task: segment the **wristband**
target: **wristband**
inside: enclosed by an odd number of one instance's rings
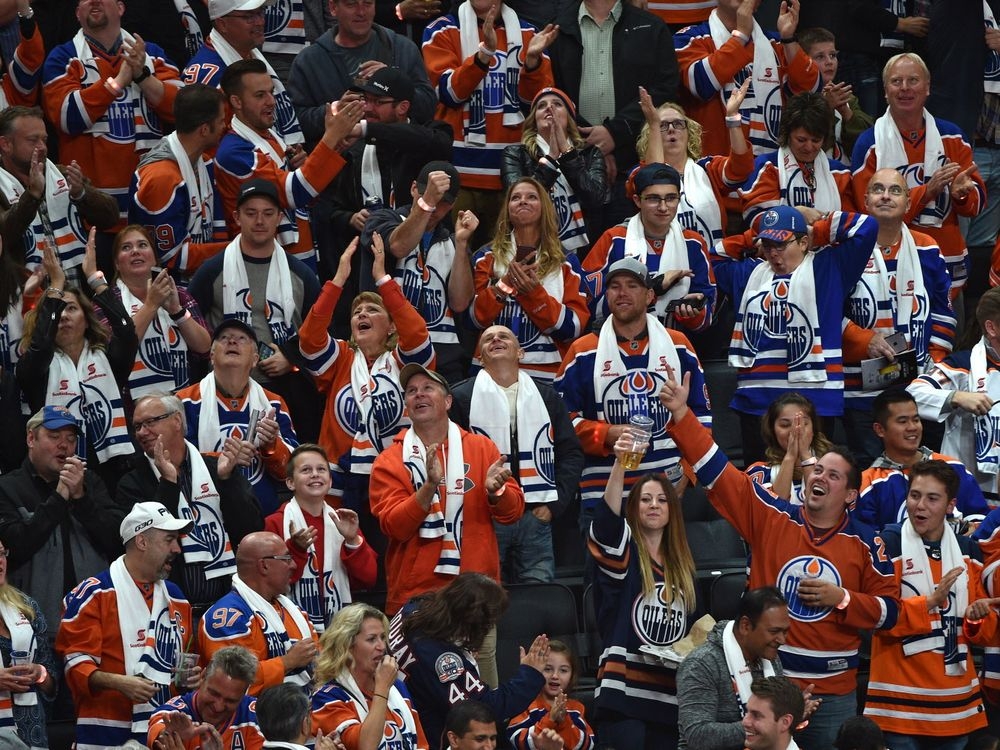
[[[745,44],[749,43],[750,39],[748,35],[741,31],[737,29],[733,29],[731,32],[731,36],[736,38]]]
[[[401,7],[401,3],[395,6],[395,14],[399,21],[403,21],[405,20],[402,13]]]
[[[53,287],[50,287],[45,290],[45,294],[48,295],[50,292],[56,294],[60,299],[64,299],[64,290]]]
[[[186,319],[191,317],[190,311],[183,307],[176,313],[168,313],[168,315],[173,322],[181,322]]]
[[[109,89],[113,93],[117,96],[123,92],[123,88],[121,86],[114,78],[109,76],[104,83],[105,87]]]
[[[106,279],[104,274],[102,271],[98,271],[87,278],[88,285],[93,289],[94,289],[102,284],[107,284]]]
[[[851,599],[850,591],[845,588],[844,591],[844,596],[840,603],[836,605],[836,609],[841,610],[845,610],[850,603]]]
[[[793,35],[792,37],[786,38],[781,38],[780,41],[781,44],[791,44],[798,43],[797,36]]]
[[[494,57],[496,54],[496,50],[491,50],[486,46],[485,42],[480,42],[478,51],[483,53],[490,57]]]
[[[514,293],[515,289],[503,280],[503,279],[499,279],[495,285],[499,289],[505,294],[509,296]]]
[[[38,664],[41,671],[40,677],[36,680],[36,684],[42,684],[46,681],[48,677],[48,673],[47,669],[44,665]]]
[[[738,114],[736,115],[727,115],[725,118],[726,126],[729,128],[737,128],[742,127],[742,117]]]
[[[800,465],[802,467],[806,467],[814,465],[818,462],[818,459],[814,456],[801,462]]]
[[[141,84],[145,80],[150,77],[151,73],[149,69],[144,67],[142,72],[137,76],[133,77],[132,83]]]
[[[376,287],[380,287],[391,280],[391,275],[387,273],[381,277],[376,281]]]
[[[386,695],[375,693],[373,693],[373,697],[381,698],[387,701],[388,699]]]
[[[427,203],[422,197],[418,197],[417,201],[417,205],[424,211],[428,213],[432,213],[436,210],[437,206],[432,206]]]
[[[498,490],[490,494],[493,498],[498,498],[504,495],[507,489],[506,483],[504,483]]]

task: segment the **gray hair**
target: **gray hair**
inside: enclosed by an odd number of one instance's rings
[[[187,427],[186,416],[182,400],[174,394],[163,391],[152,391],[142,396],[134,402],[134,409],[147,400],[154,399],[158,399],[163,407],[169,412],[177,412],[180,416],[183,435],[187,433]]]
[[[254,682],[259,668],[259,662],[258,657],[244,647],[238,646],[231,646],[219,650],[212,657],[204,673],[206,679],[216,672],[221,672],[232,679],[246,682],[248,686]]]

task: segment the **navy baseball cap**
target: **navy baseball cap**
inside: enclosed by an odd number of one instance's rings
[[[789,242],[797,236],[807,234],[807,226],[804,217],[798,210],[791,206],[782,205],[768,210],[762,214],[759,220],[756,238],[762,239],[781,244]]]
[[[646,165],[638,169],[632,176],[632,181],[634,185],[636,195],[641,195],[649,187],[657,185],[671,185],[677,187],[680,191],[681,181],[680,176],[676,169],[666,164],[655,163]]]
[[[230,329],[236,329],[248,335],[255,344],[258,343],[258,337],[253,327],[242,321],[237,318],[225,318],[218,324],[213,333],[212,342],[216,341],[225,330]]]
[[[79,432],[79,425],[74,415],[66,407],[49,405],[42,408],[31,417],[27,423],[27,427],[28,431],[36,429],[41,426],[51,430],[56,430],[68,427],[73,427],[75,431]]]

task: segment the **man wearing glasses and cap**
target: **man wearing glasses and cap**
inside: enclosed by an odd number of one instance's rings
[[[63,616],[56,639],[56,650],[65,657],[66,676],[77,709],[76,744],[82,747],[114,747],[131,739],[144,743],[153,710],[169,698],[172,675],[192,637],[191,606],[177,586],[168,580],[172,560],[180,553],[179,536],[191,529],[192,522],[176,518],[158,502],[137,503],[121,523],[119,532],[126,551],[107,570],[82,580],[65,598]],[[193,689],[201,675],[196,668],[180,688]]]

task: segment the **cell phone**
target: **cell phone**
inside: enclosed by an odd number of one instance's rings
[[[263,411],[259,409],[251,409],[249,419],[247,437],[247,441],[251,443],[255,442],[258,423],[263,415]]]
[[[685,304],[689,305],[696,310],[704,309],[706,302],[705,296],[697,299],[680,298],[669,301],[665,308],[665,312],[668,313],[674,312],[680,305]]]
[[[154,279],[163,271],[162,267],[155,265],[151,267],[151,278]]]
[[[259,359],[262,360],[268,359],[270,357],[275,353],[275,349],[267,343],[263,342],[258,342],[258,349]]]
[[[532,246],[518,245],[515,257],[516,262],[522,263],[535,252],[536,248]]]

